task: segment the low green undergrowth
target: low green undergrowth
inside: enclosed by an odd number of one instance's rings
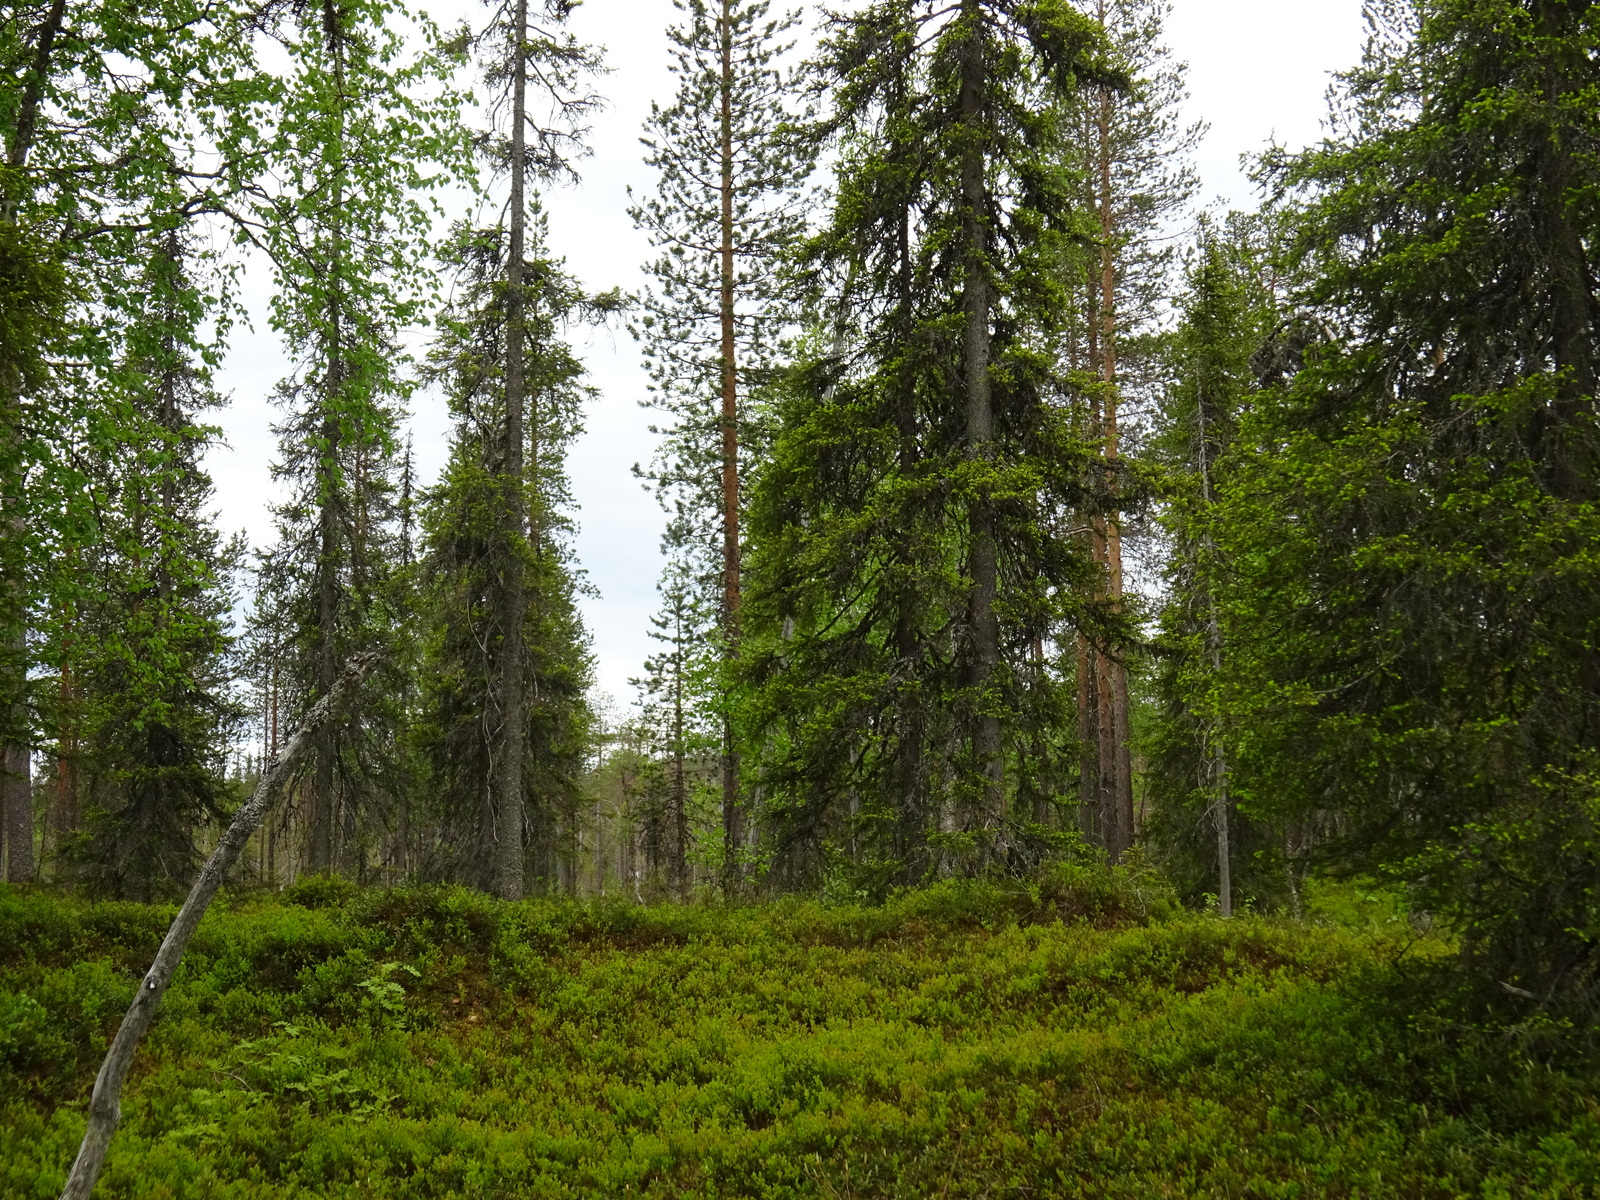
[[[1427,1007],[1449,947],[1396,919],[1349,927],[1184,915],[1151,877],[1070,867],[1032,884],[950,883],[858,909],[797,901],[731,908],[495,901],[457,888],[358,893],[324,881],[270,898],[234,898],[208,914],[126,1087],[123,1121],[98,1195],[109,1197],[727,1197],[1600,1196],[1600,1111],[1584,1078],[1472,1037]],[[55,1197],[83,1129],[83,1109],[101,1053],[173,911],[0,889],[0,1196]]]

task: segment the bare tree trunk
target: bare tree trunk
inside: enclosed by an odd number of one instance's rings
[[[1080,632],[1077,637],[1077,730],[1079,745],[1079,784],[1080,828],[1090,844],[1105,845],[1098,800],[1099,792],[1097,713],[1095,680],[1094,651],[1088,638]]]
[[[22,742],[11,742],[4,747],[5,843],[7,862],[6,879],[13,883],[29,882],[35,874],[33,835],[31,769],[31,751]]]
[[[46,836],[50,839],[43,856],[49,863],[52,876],[59,879],[62,871],[62,847],[80,823],[80,810],[75,769],[78,761],[77,723],[74,708],[74,678],[70,660],[70,645],[63,644],[58,692],[60,711],[55,784],[48,815]],[[72,623],[72,614],[68,611],[66,623],[69,629]]]
[[[604,823],[603,800],[597,795],[595,802],[595,840],[594,845],[595,885],[596,896],[604,896],[606,875],[604,853]]]
[[[673,843],[671,865],[673,884],[680,899],[688,901],[691,889],[691,880],[687,861],[688,825],[684,745],[685,723],[681,656],[675,666],[673,724],[673,753],[671,793],[671,814]],[[678,644],[681,654],[682,636],[682,621],[677,626]]]
[[[106,1153],[120,1120],[120,1093],[140,1040],[152,1022],[189,941],[221,883],[265,815],[279,789],[289,779],[323,727],[329,722],[379,660],[376,652],[354,655],[333,687],[311,709],[281,756],[267,767],[251,799],[238,812],[202,870],[173,923],[122,1022],[98,1074],[91,1099],[85,1135],[62,1195],[62,1200],[88,1200],[103,1165]]]
[[[524,662],[523,631],[527,607],[523,557],[526,497],[524,470],[525,346],[524,300],[527,46],[528,0],[515,0],[515,43],[511,65],[513,74],[510,221],[507,273],[507,310],[505,388],[506,417],[503,473],[505,554],[500,675],[503,726],[499,770],[494,882],[496,894],[505,899],[519,899],[524,893],[524,755],[526,730],[523,697]]]
[[[333,560],[337,544],[332,496],[322,496],[322,512],[319,519],[319,544],[317,574],[318,618],[318,644],[316,662],[317,689],[325,694],[337,672],[333,631],[337,615],[337,582]],[[331,727],[320,729],[314,749],[314,770],[312,787],[308,854],[310,872],[324,873],[331,869],[335,766],[335,733]],[[323,437],[337,443],[339,422],[330,416],[324,423]]]
[[[969,25],[962,55],[959,101],[961,121],[967,134],[962,154],[961,177],[965,271],[963,300],[967,454],[971,460],[985,463],[993,457],[993,414],[990,376],[990,299],[987,234],[987,194],[985,147],[980,136],[987,85],[982,16],[979,0],[962,0],[961,19]],[[972,580],[968,603],[972,643],[971,682],[981,710],[974,716],[973,751],[981,777],[980,816],[986,825],[1002,819],[1002,726],[988,695],[999,660],[999,635],[997,619],[998,568],[990,498],[981,494],[972,505],[968,570]]]
[[[1115,800],[1115,758],[1112,728],[1112,693],[1104,644],[1080,634],[1079,677],[1079,723],[1082,742],[1081,795],[1087,823],[1093,827],[1092,841],[1114,859],[1119,851],[1118,815]],[[1102,602],[1109,597],[1108,530],[1104,515],[1090,511],[1086,521],[1086,537],[1090,557],[1095,566],[1095,599]],[[1090,280],[1085,295],[1085,347],[1088,368],[1104,373],[1101,310],[1102,300],[1096,294],[1100,280]],[[1104,407],[1099,391],[1090,394],[1086,416],[1089,436],[1104,439]]]
[[[900,879],[905,884],[915,883],[926,875],[928,825],[926,775],[924,760],[925,726],[922,695],[914,685],[919,678],[923,647],[917,624],[917,604],[909,586],[914,566],[914,550],[908,530],[896,553],[904,576],[899,587],[895,634],[898,669],[900,676],[898,770],[900,797],[895,853],[901,862]],[[910,344],[913,326],[913,274],[910,207],[902,206],[896,232],[897,281],[901,344]],[[902,480],[911,478],[919,459],[915,385],[908,370],[900,382],[897,408],[898,466]],[[892,110],[899,111],[905,98],[904,78],[897,78]]]
[[[720,344],[724,593],[723,603],[725,651],[730,661],[737,656],[740,624],[741,578],[738,395],[735,330],[735,274],[734,171],[732,93],[734,84],[732,55],[733,17],[731,0],[723,0],[718,20],[720,45],[719,116],[720,164]],[[723,711],[723,759],[724,891],[734,891],[741,877],[740,856],[744,835],[739,786],[740,762],[730,713]]]
[[[1233,912],[1233,893],[1231,877],[1231,841],[1228,766],[1218,712],[1212,709],[1207,737],[1219,865],[1219,912],[1229,918]],[[1211,474],[1211,452],[1206,417],[1207,399],[1202,385],[1197,396],[1197,455],[1205,517],[1203,544],[1208,570],[1214,566],[1216,557],[1210,522],[1214,498]],[[1220,679],[1222,667],[1222,634],[1213,581],[1205,578],[1207,609],[1207,644],[1213,680]],[[1293,875],[1291,869],[1291,896],[1297,911],[1300,903],[1298,891],[1293,887]]]

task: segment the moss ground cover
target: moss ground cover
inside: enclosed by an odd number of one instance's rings
[[[1063,869],[1032,885],[963,882],[906,894],[879,908],[831,907],[796,901],[732,908],[495,901],[452,888],[359,893],[321,882],[276,897],[234,898],[208,916],[129,1082],[121,1128],[98,1194],[108,1197],[481,1197],[1600,1196],[1600,1107],[1583,1075],[1487,1049],[1422,1004],[1448,946],[1383,916],[1340,925],[1185,915],[1145,876]],[[172,911],[0,889],[0,1196],[58,1195],[100,1055]]]

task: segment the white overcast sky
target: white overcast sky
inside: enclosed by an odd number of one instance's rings
[[[1204,119],[1211,127],[1198,156],[1204,199],[1242,208],[1255,206],[1250,186],[1239,170],[1239,155],[1256,152],[1273,140],[1296,147],[1320,137],[1329,73],[1355,64],[1363,38],[1359,0],[1175,0],[1167,38],[1177,58],[1189,64],[1187,120]],[[630,470],[653,455],[652,414],[639,406],[645,386],[636,349],[626,332],[603,332],[578,339],[599,397],[587,415],[587,431],[574,447],[569,464],[578,511],[577,560],[598,593],[582,604],[597,662],[597,687],[624,706],[634,699],[628,683],[652,648],[647,619],[655,607],[662,515]],[[675,13],[670,0],[586,0],[572,23],[579,38],[605,46],[613,72],[601,85],[611,105],[596,121],[582,185],[547,196],[552,242],[576,276],[593,289],[641,290],[648,247],[626,217],[626,188],[647,192],[654,182],[640,161],[639,132],[652,100],[669,98],[664,31]],[[273,537],[268,506],[277,494],[268,470],[275,452],[269,394],[287,368],[281,350],[259,317],[254,334],[238,331],[221,381],[232,403],[218,418],[226,440],[210,457],[223,529],[243,529],[258,548]],[[409,421],[422,478],[431,481],[444,460],[448,423],[439,397],[419,394]],[[439,23],[481,22],[485,9],[471,0],[422,0]],[[259,298],[270,284],[265,265],[254,265],[247,292]]]

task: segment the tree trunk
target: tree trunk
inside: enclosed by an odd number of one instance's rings
[[[1208,770],[1213,799],[1219,868],[1218,897],[1220,915],[1230,918],[1233,912],[1233,892],[1231,878],[1231,842],[1228,768],[1219,715],[1213,705],[1208,733]],[[1210,524],[1214,499],[1212,482],[1210,436],[1207,429],[1205,388],[1202,382],[1197,394],[1197,454],[1205,525],[1202,544],[1208,571],[1214,568],[1216,555]],[[1206,640],[1214,687],[1222,672],[1222,636],[1214,582],[1201,573],[1204,582],[1208,612]],[[1291,896],[1297,910],[1299,906],[1299,893],[1291,885]],[[1293,885],[1292,866],[1289,876]]]
[[[326,695],[338,677],[339,559],[340,531],[340,453],[344,425],[337,407],[344,384],[342,271],[344,266],[342,237],[343,193],[342,162],[344,129],[341,109],[336,143],[331,200],[332,225],[329,236],[328,353],[322,399],[321,445],[318,449],[318,549],[316,582],[318,634],[315,674],[317,693]],[[337,732],[330,723],[320,731],[315,747],[308,851],[312,873],[325,873],[333,869],[336,784]],[[324,0],[321,17],[338,93],[342,95],[344,34],[339,12],[331,0]]]
[[[720,46],[719,115],[720,166],[720,346],[724,595],[723,599],[725,652],[731,662],[738,655],[741,569],[740,538],[740,487],[738,453],[738,393],[735,332],[735,275],[734,172],[732,93],[734,87],[732,53],[733,21],[732,0],[723,0],[718,20]],[[740,858],[744,835],[739,789],[740,762],[731,715],[723,706],[723,761],[724,889],[730,891],[737,887],[741,876]]]
[[[1120,452],[1118,418],[1116,331],[1116,268],[1112,165],[1114,151],[1111,135],[1112,100],[1110,88],[1101,87],[1099,99],[1099,213],[1101,226],[1100,339],[1101,376],[1105,389],[1102,411],[1104,451],[1108,464],[1115,464]],[[1107,742],[1101,757],[1109,764],[1110,802],[1115,812],[1116,841],[1107,847],[1116,858],[1131,847],[1135,833],[1130,738],[1130,707],[1126,666],[1122,658],[1108,655],[1105,660],[1108,691],[1106,717],[1100,736]],[[1124,593],[1119,512],[1113,509],[1106,516],[1105,545],[1108,594],[1113,610],[1120,612]],[[1116,485],[1114,473],[1108,482]]]
[[[37,30],[34,55],[16,114],[10,143],[7,147],[7,161],[10,168],[19,175],[26,166],[36,134],[38,116],[42,106],[45,89],[52,63],[54,47],[63,27],[67,0],[53,0]],[[4,197],[3,219],[8,223],[16,222],[21,192],[8,190]],[[9,188],[20,189],[23,183],[18,177],[8,181]]]
[[[898,588],[895,643],[899,681],[897,771],[900,794],[895,850],[902,884],[914,884],[927,873],[927,802],[924,759],[925,730],[922,695],[916,685],[920,679],[923,648],[917,621],[917,602],[910,583],[916,565],[908,528],[897,548],[897,559],[903,575]],[[903,367],[896,407],[898,446],[898,472],[903,483],[909,481],[920,459],[915,384],[909,367]],[[913,332],[913,273],[910,205],[902,206],[896,228],[897,296],[901,344],[910,346]],[[903,68],[890,107],[899,113],[906,102]],[[897,146],[891,158],[898,159],[906,152]]]
[[[961,166],[964,268],[963,335],[967,454],[972,461],[987,464],[993,457],[993,418],[990,375],[990,292],[987,255],[987,192],[983,133],[987,82],[980,0],[962,0],[960,19],[969,24],[961,64],[959,104],[965,135]],[[1002,793],[1001,725],[990,694],[999,657],[999,637],[996,608],[999,577],[990,498],[982,485],[971,506],[968,572],[972,581],[969,597],[969,621],[971,632],[971,681],[975,705],[972,746],[981,781],[979,798],[980,820],[991,827],[1001,819]]]
[[[62,1200],[88,1200],[103,1165],[106,1153],[120,1120],[120,1093],[138,1045],[154,1018],[189,941],[216,892],[252,834],[259,827],[278,790],[290,778],[317,735],[376,664],[379,655],[369,652],[353,656],[332,688],[314,705],[280,757],[265,770],[254,794],[234,818],[201,871],[127,1011],[96,1077],[85,1134],[62,1195]]]
[[[1099,792],[1097,710],[1093,648],[1087,636],[1080,632],[1077,636],[1077,730],[1079,745],[1079,788],[1080,828],[1088,842],[1101,846],[1105,845],[1098,800]]]
[[[324,493],[319,520],[318,590],[318,646],[316,662],[316,681],[318,694],[326,694],[337,671],[334,640],[337,611],[337,582],[333,560],[338,543],[332,496]],[[310,810],[309,864],[312,874],[325,873],[331,869],[335,766],[335,730],[325,726],[318,733],[314,750],[314,770]],[[330,417],[324,424],[324,438],[338,439],[338,421]]]
[[[671,814],[673,842],[671,867],[673,884],[679,898],[685,901],[689,899],[691,882],[687,864],[688,822],[684,744],[684,729],[685,725],[681,650],[683,629],[681,619],[677,624],[677,656],[675,665],[673,723],[673,753],[671,795]]]
[[[0,825],[3,829],[7,879],[17,883],[34,876],[30,725],[25,696],[27,685],[27,600],[24,570],[27,529],[22,441],[22,380],[9,364],[0,364],[0,402],[4,425],[0,437],[8,460],[0,487],[0,564],[7,574],[0,602],[4,607],[4,628],[0,630],[5,659],[0,665],[0,710],[5,713],[4,729],[0,733]],[[0,220],[15,225],[25,190],[24,172],[32,149],[55,46],[64,24],[67,0],[53,0],[35,34],[34,52],[17,108],[6,154],[10,175],[0,199]]]
[[[515,43],[511,63],[513,73],[510,222],[507,273],[507,315],[505,381],[504,506],[505,577],[501,617],[502,631],[500,672],[503,727],[499,776],[495,860],[495,892],[506,900],[523,896],[524,754],[526,729],[523,698],[524,660],[523,633],[527,605],[523,555],[526,497],[524,470],[524,409],[526,401],[524,351],[524,296],[527,44],[528,0],[515,0]]]
[[[6,877],[12,883],[29,882],[34,875],[31,769],[31,751],[22,742],[11,742],[4,747],[4,768]]]
[[[1081,746],[1080,793],[1084,821],[1092,842],[1114,857],[1117,851],[1116,812],[1114,800],[1112,743],[1109,733],[1109,702],[1104,645],[1081,632],[1079,636],[1079,730]],[[1109,590],[1107,527],[1103,515],[1091,508],[1084,517],[1086,547],[1094,567],[1095,601],[1105,601]],[[1091,371],[1103,372],[1099,281],[1093,278],[1086,283],[1084,337],[1085,363]],[[1103,401],[1099,391],[1089,393],[1086,415],[1087,435],[1103,441],[1104,433]]]
[[[80,809],[75,768],[78,761],[77,722],[74,710],[75,694],[70,658],[70,645],[64,644],[58,691],[60,717],[56,761],[56,778],[47,818],[46,836],[49,840],[43,855],[52,878],[61,878],[63,869],[63,847],[80,823]]]

